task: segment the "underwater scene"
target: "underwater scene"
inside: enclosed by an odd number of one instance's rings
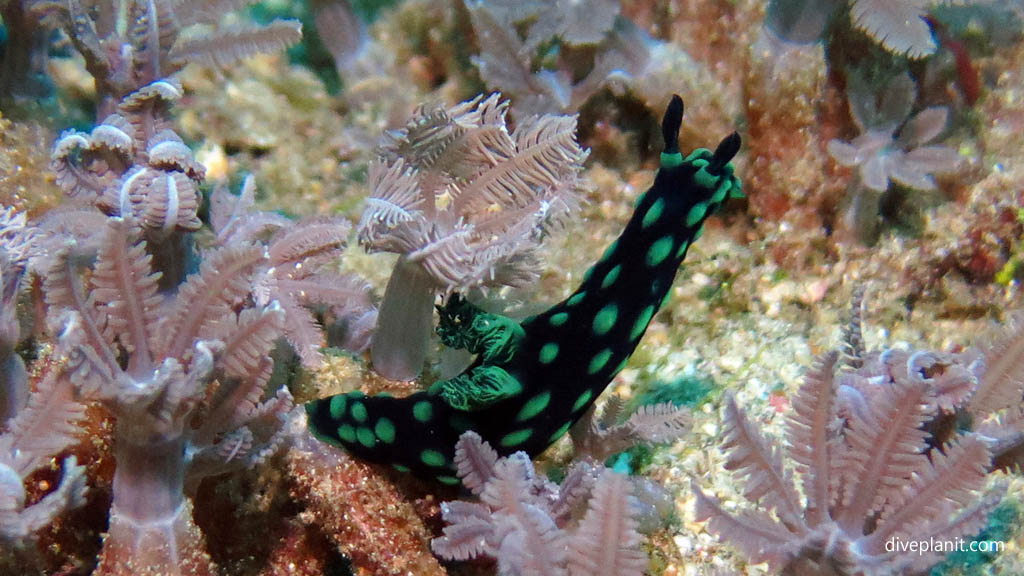
[[[967,0],[0,0],[0,576],[642,576],[950,576],[1024,574],[1024,1]]]

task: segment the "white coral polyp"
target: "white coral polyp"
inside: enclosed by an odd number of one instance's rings
[[[8,512],[16,512],[23,509],[26,497],[22,478],[9,466],[0,461],[0,514]]]

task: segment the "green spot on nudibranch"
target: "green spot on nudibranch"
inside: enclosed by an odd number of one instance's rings
[[[721,203],[725,199],[731,189],[731,185],[730,180],[726,179],[721,182],[713,195],[711,199],[713,203]]]
[[[563,436],[569,430],[572,425],[572,421],[566,423],[557,430],[549,437],[548,442],[550,444],[554,442]]]
[[[711,157],[712,155],[711,151],[706,148],[696,148],[686,157],[686,161],[690,162],[698,168],[705,166],[708,164],[707,158]]]
[[[574,404],[572,408],[572,412],[578,411],[590,401],[593,395],[593,391],[588,389],[581,393]]]
[[[565,312],[560,312],[551,316],[549,319],[550,326],[559,327],[565,324],[569,318],[569,314]]]
[[[648,266],[652,267],[660,265],[666,259],[670,253],[674,242],[674,237],[671,235],[666,235],[651,244],[647,252],[645,261]]]
[[[607,348],[594,355],[588,366],[588,374],[593,375],[601,371],[606,365],[612,354],[611,349]]]
[[[402,473],[406,473],[410,472],[410,468],[401,464],[396,463],[391,466],[397,471]]]
[[[604,306],[595,317],[593,323],[593,329],[596,335],[605,335],[613,328],[616,322],[618,314],[618,308],[615,303],[611,303]]]
[[[512,447],[521,444],[530,438],[533,432],[531,428],[525,428],[510,433],[504,436],[499,442],[500,445],[504,447]]]
[[[615,283],[621,271],[621,265],[617,265],[613,268],[607,273],[602,281],[601,286],[602,289],[606,289]]]
[[[382,417],[377,422],[374,428],[374,432],[379,439],[383,442],[389,444],[394,442],[396,433],[393,423],[387,418]]]
[[[423,450],[420,454],[420,458],[423,463],[429,466],[436,467],[442,467],[445,463],[445,458],[443,454],[437,451],[427,449],[429,450]]]
[[[585,298],[586,293],[585,291],[581,291],[568,299],[567,304],[569,306],[575,306]]]
[[[654,305],[649,305],[643,310],[637,318],[630,333],[630,340],[634,340],[642,335],[652,318],[656,309]]]
[[[648,209],[643,218],[641,228],[645,229],[654,224],[660,217],[664,208],[664,199],[659,197]]]
[[[667,291],[665,295],[662,299],[659,305],[659,308],[665,307],[669,302],[671,298],[672,294],[672,290],[671,289]]]
[[[708,190],[713,190],[717,188],[719,177],[707,172],[706,165],[701,167],[696,172],[693,177],[696,184],[701,187]]]
[[[673,168],[682,164],[684,160],[682,154],[678,152],[674,153],[666,153],[662,152],[660,156],[660,164],[662,168]]]
[[[431,420],[433,416],[433,406],[429,401],[423,400],[415,403],[413,407],[413,415],[416,420],[420,422],[427,422]]]
[[[365,406],[362,402],[353,402],[351,409],[351,414],[352,418],[358,422],[363,422],[367,419],[368,415],[367,410]]]
[[[344,415],[347,402],[347,397],[343,394],[339,394],[331,398],[329,405],[329,411],[332,418],[336,420],[341,419]]]
[[[551,391],[544,391],[531,398],[522,408],[517,415],[516,420],[521,422],[532,418],[543,411],[549,404],[551,395]]]
[[[367,427],[359,427],[356,431],[356,436],[359,443],[368,448],[372,448],[376,442],[376,438],[372,430]]]
[[[549,364],[555,360],[559,351],[559,345],[554,342],[549,342],[542,346],[539,355],[539,360],[541,364]]]
[[[684,240],[676,251],[675,258],[679,259],[683,257],[689,245],[687,241]]]
[[[708,202],[701,202],[693,206],[687,215],[686,220],[686,225],[690,227],[694,226],[704,218],[708,209]]]
[[[451,476],[437,476],[436,479],[443,484],[452,486],[457,485],[460,483],[459,479],[455,477]]]
[[[356,438],[356,430],[350,425],[346,424],[341,426],[337,428],[337,436],[342,440],[347,443],[351,443],[355,442]]]

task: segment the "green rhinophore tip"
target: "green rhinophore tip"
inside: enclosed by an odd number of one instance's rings
[[[660,156],[660,164],[662,168],[673,168],[682,164],[684,160],[682,154],[678,152],[672,153],[666,153],[662,152]]]

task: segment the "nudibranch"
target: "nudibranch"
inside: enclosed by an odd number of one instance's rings
[[[676,272],[692,243],[700,237],[705,220],[729,197],[741,196],[740,185],[730,162],[740,148],[740,137],[735,132],[721,141],[714,152],[700,148],[684,158],[677,144],[683,113],[683,101],[674,95],[661,123],[665,147],[654,183],[637,201],[635,211],[622,233],[585,276],[583,283],[569,297],[542,313],[519,322],[500,315],[485,313],[456,295],[440,310],[439,336],[445,345],[468,350],[477,355],[475,362],[461,374],[406,397],[367,396],[355,391],[319,400],[307,405],[311,429],[319,439],[342,447],[357,456],[447,484],[457,485],[454,444],[465,430],[473,430],[503,454],[522,450],[534,457],[565,434],[626,364],[651,320],[668,297]]]

